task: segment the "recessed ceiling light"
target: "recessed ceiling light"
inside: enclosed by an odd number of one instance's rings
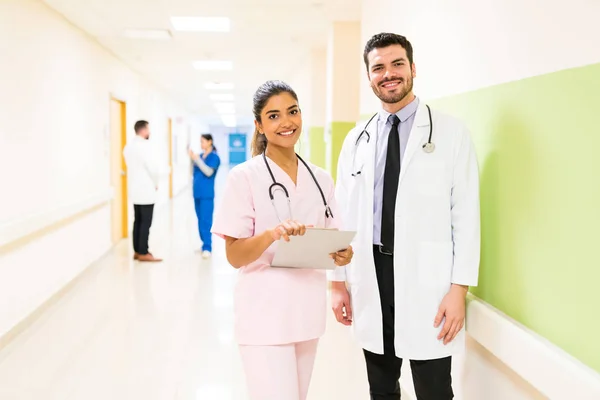
[[[236,127],[237,125],[236,116],[232,114],[230,115],[223,115],[222,114],[221,119],[223,123],[226,127]]]
[[[162,40],[167,40],[171,39],[171,35],[168,30],[152,29],[126,29],[123,33],[124,36],[128,38],[139,39]]]
[[[232,94],[228,94],[222,93],[224,94],[212,94],[209,96],[212,101],[234,101],[234,95]]]
[[[171,22],[175,30],[179,31],[202,32],[230,32],[230,19],[223,17],[171,17]]]
[[[208,82],[205,84],[205,88],[209,90],[233,90],[234,88],[234,84],[230,82]]]
[[[228,61],[202,60],[204,61],[194,61],[193,64],[194,68],[200,70],[229,70],[233,69],[233,63],[230,61]]]
[[[218,113],[223,114],[231,114],[235,113],[235,104],[233,103],[215,103],[214,106]]]

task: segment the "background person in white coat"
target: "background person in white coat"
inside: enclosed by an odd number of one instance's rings
[[[128,142],[124,150],[124,156],[128,172],[128,178],[129,196],[134,206],[134,218],[133,237],[134,259],[139,261],[156,262],[161,260],[156,258],[149,252],[148,245],[149,233],[152,222],[154,206],[156,201],[159,177],[158,164],[154,157],[148,140],[150,135],[149,125],[147,121],[136,121],[134,127],[136,135],[132,141]]]
[[[375,400],[400,399],[399,378],[403,359],[409,359],[418,400],[445,400],[453,398],[451,375],[451,356],[464,348],[465,297],[469,286],[477,285],[480,253],[480,232],[478,164],[469,133],[462,122],[431,109],[431,126],[428,108],[413,93],[413,79],[416,75],[412,46],[405,37],[387,32],[372,36],[364,49],[364,59],[370,84],[382,107],[369,124],[360,124],[347,135],[339,157],[336,194],[345,229],[358,231],[354,243],[355,259],[345,268],[338,268],[330,274],[332,285],[332,307],[338,321],[353,328],[358,341],[364,350],[371,396]],[[433,150],[427,145],[431,127]]]

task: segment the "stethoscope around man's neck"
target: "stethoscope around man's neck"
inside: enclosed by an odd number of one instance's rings
[[[428,141],[422,146],[424,153],[432,153],[435,149],[435,145],[432,141],[432,136],[433,126],[431,113],[430,106],[426,105],[428,111],[429,119],[429,134]],[[366,135],[367,145],[370,141],[370,135],[367,129],[372,120],[380,113],[376,113],[370,118],[365,126],[357,138],[355,142],[355,148],[353,160],[353,170],[356,156],[356,151],[358,147],[359,143],[364,135]],[[350,174],[354,177],[361,174],[361,170],[359,170]]]
[[[269,173],[271,177],[273,182],[269,188],[269,196],[273,205],[276,214],[280,222],[284,220],[280,218],[275,205],[274,198],[273,190],[277,188],[282,189],[285,195],[287,200],[290,219],[293,219],[292,215],[291,204],[288,189],[282,184],[277,182],[267,160],[266,155],[266,149],[262,154],[263,159]],[[333,218],[332,212],[327,202],[323,192],[316,178],[311,169],[305,161],[296,153],[296,156],[304,165],[309,172],[319,191],[322,198],[323,203],[325,207],[325,218]]]

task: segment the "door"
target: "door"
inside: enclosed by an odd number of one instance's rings
[[[170,117],[168,120],[168,138],[169,142],[168,145],[169,153],[168,157],[169,161],[169,198],[173,198],[173,139],[172,120]]]
[[[114,196],[111,206],[111,237],[113,245],[123,238],[128,237],[127,181],[125,160],[122,153],[126,143],[126,104],[116,99],[110,99],[110,131],[111,153],[111,185],[114,189]]]

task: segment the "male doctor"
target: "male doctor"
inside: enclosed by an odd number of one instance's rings
[[[354,243],[354,259],[348,266],[332,271],[332,307],[337,320],[344,325],[352,325],[359,344],[364,348],[371,400],[400,400],[399,378],[403,359],[409,359],[418,400],[447,400],[453,398],[451,375],[451,357],[464,348],[465,297],[469,286],[477,285],[480,251],[480,230],[478,164],[469,133],[461,122],[435,110],[431,110],[413,94],[413,79],[416,75],[412,46],[404,36],[383,32],[372,37],[365,46],[364,61],[372,90],[381,101],[381,109],[368,124],[361,124],[349,132],[343,144],[338,165],[336,195],[345,229],[358,231]]]
[[[149,141],[150,133],[149,122],[141,120],[135,123],[134,127],[136,135],[125,147],[123,153],[128,171],[129,195],[134,207],[133,241],[134,259],[143,262],[158,262],[163,261],[149,252],[149,236],[157,194],[159,178],[159,171],[157,162],[153,154]]]

